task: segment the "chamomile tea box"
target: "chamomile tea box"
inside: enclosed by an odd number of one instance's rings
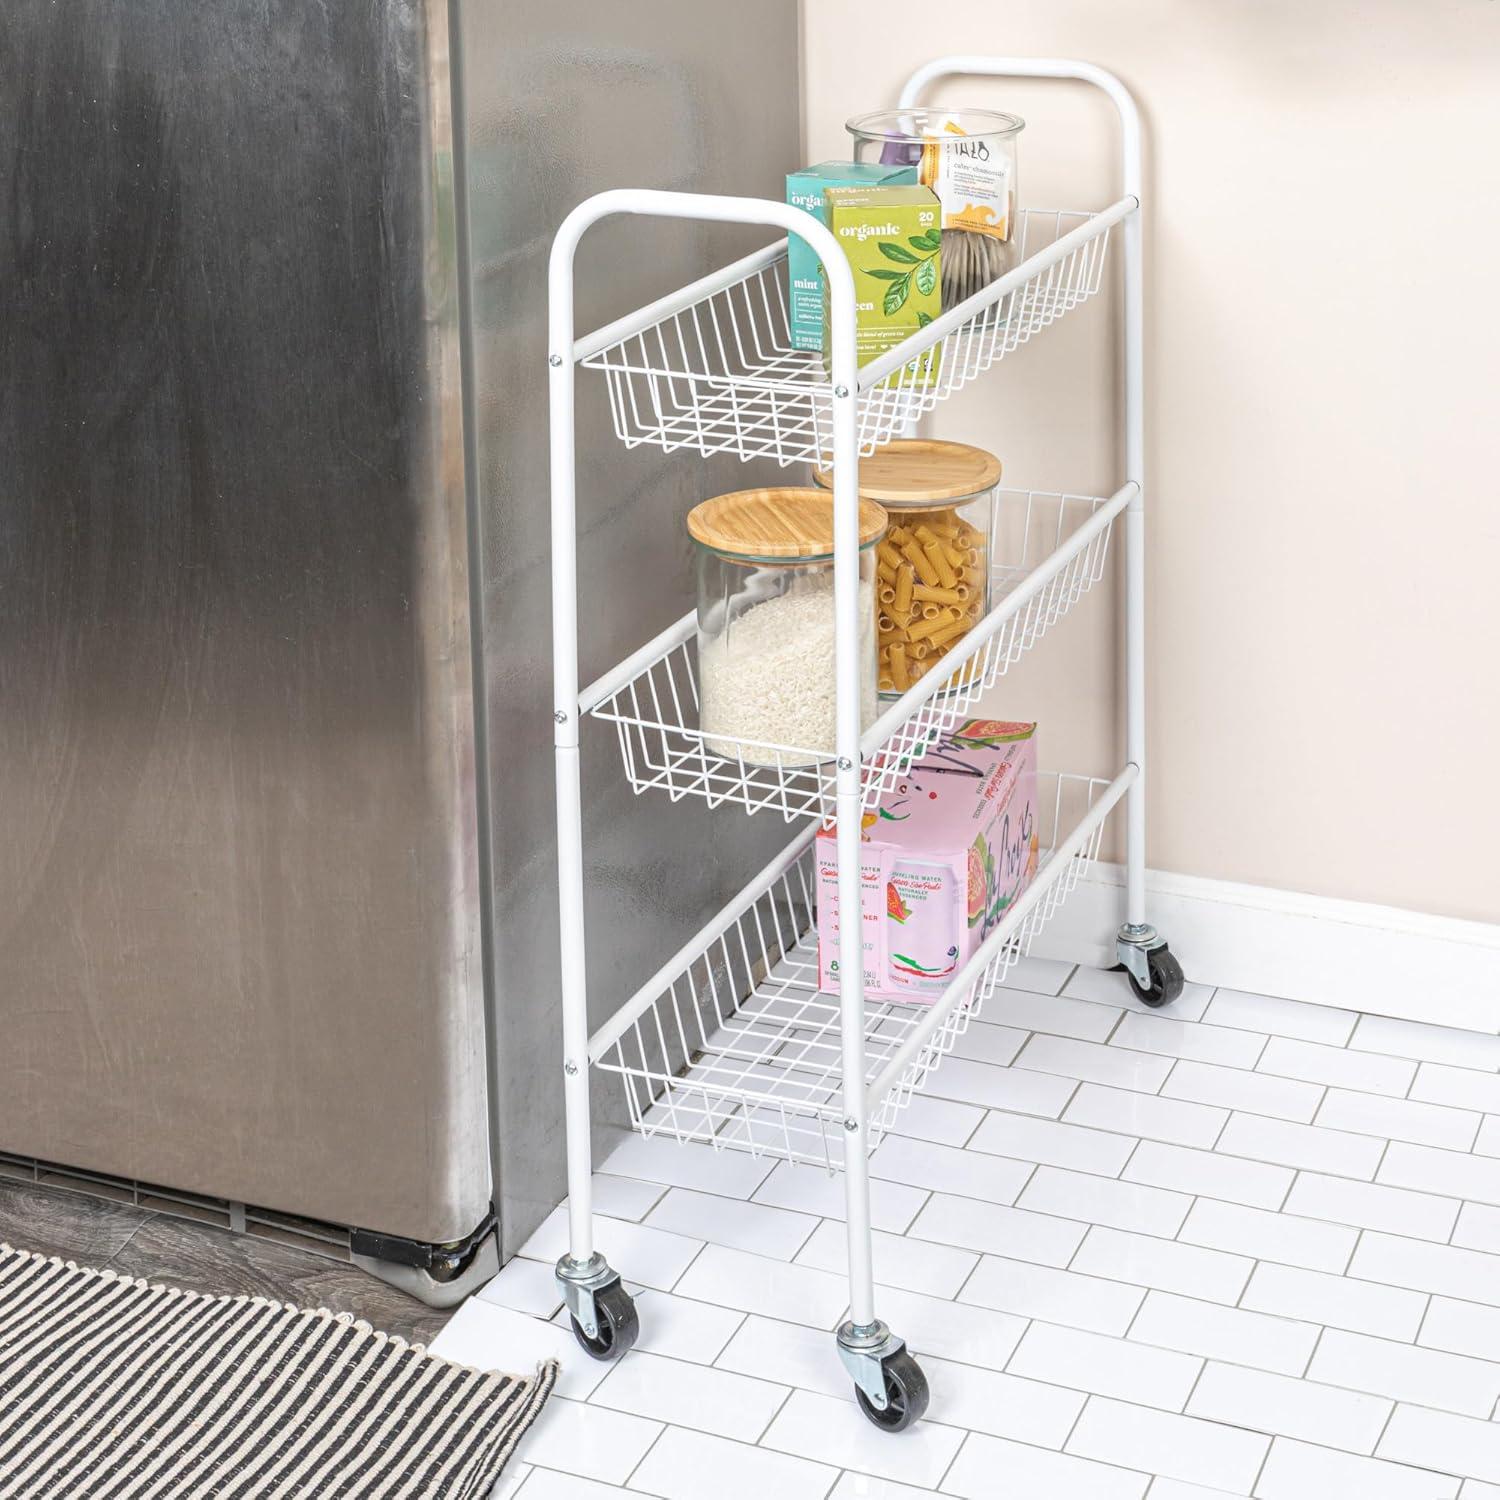
[[[858,361],[861,367],[918,331],[941,313],[941,206],[930,188],[917,185],[824,189],[826,222],[840,243],[855,275]],[[890,376],[887,383],[908,388],[927,388],[937,379],[939,351],[930,349]],[[829,323],[830,297],[824,285],[825,330]]]
[[[971,719],[963,723],[914,763],[908,776],[864,820],[861,848],[861,917],[865,995],[876,1001],[934,1002],[1030,884],[1039,864],[1035,724]],[[839,907],[836,829],[831,823],[817,834],[817,922],[821,989],[838,990],[842,914]]]
[[[917,168],[892,166],[874,162],[831,161],[812,165],[786,178],[786,202],[811,214],[826,223],[824,191],[829,187],[861,187],[916,184]],[[822,351],[824,332],[824,280],[821,260],[811,246],[795,235],[790,235],[788,246],[788,305],[791,343],[795,350]]]

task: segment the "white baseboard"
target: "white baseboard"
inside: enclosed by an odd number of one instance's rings
[[[1298,893],[1154,871],[1148,873],[1148,918],[1167,939],[1190,981],[1500,1034],[1500,925],[1477,923]],[[1035,955],[1105,966],[1116,962],[1110,937],[1122,918],[1123,896],[1121,867],[1101,863],[1095,865],[1039,937]]]

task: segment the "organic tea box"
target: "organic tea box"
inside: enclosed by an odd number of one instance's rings
[[[845,251],[855,278],[858,360],[861,367],[929,324],[941,312],[941,207],[932,189],[920,186],[825,188],[827,223]],[[890,376],[889,383],[925,389],[936,380],[939,360],[937,349],[930,349]],[[829,321],[830,297],[824,284],[825,328]]]
[[[867,998],[932,1004],[1012,907],[1035,875],[1039,861],[1035,724],[970,719],[932,747],[876,809],[863,818],[861,876],[864,986]],[[834,992],[838,987],[840,926],[836,827],[820,828],[816,842],[820,988]]]
[[[786,182],[786,202],[816,216],[826,224],[824,189],[834,187],[916,184],[917,168],[830,160],[788,175]],[[788,241],[788,307],[792,348],[820,352],[823,348],[824,303],[822,262],[814,250],[803,240],[793,234]]]

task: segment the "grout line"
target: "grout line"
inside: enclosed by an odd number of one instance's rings
[[[922,1192],[916,1207],[906,1221],[903,1227],[895,1232],[904,1237],[908,1235],[912,1227],[931,1203],[936,1194],[936,1189],[929,1189]],[[878,1179],[882,1181],[889,1181],[889,1179]],[[900,1184],[905,1187],[909,1184]],[[872,1222],[872,1232],[874,1227]]]
[[[1303,1174],[1303,1169],[1294,1168],[1291,1176],[1281,1197],[1273,1211],[1279,1215],[1285,1212],[1292,1193],[1298,1181]]]
[[[1411,1101],[1411,1092],[1421,1075],[1422,1064],[1419,1060],[1415,1069],[1404,1093],[1401,1097]]]
[[[1259,1071],[1259,1064],[1261,1059],[1269,1048],[1271,1037],[1269,1032],[1262,1037],[1261,1047],[1257,1050],[1255,1061],[1250,1066],[1250,1071]]]
[[[1391,1408],[1371,1449],[1370,1456],[1375,1458],[1397,1410],[1400,1405],[1409,1403],[1402,1403],[1393,1398],[1388,1398],[1391,1402]]]
[[[1302,1369],[1296,1378],[1301,1379],[1309,1379],[1312,1365],[1321,1344],[1322,1338],[1327,1331],[1327,1325],[1319,1325],[1317,1334]]]
[[[1216,1133],[1213,1141],[1207,1149],[1216,1153],[1230,1123],[1236,1115],[1244,1112],[1233,1109],[1226,1109],[1225,1117]]]
[[[1185,1397],[1179,1415],[1186,1416],[1187,1410],[1206,1371],[1210,1360],[1205,1356],[1199,1356],[1199,1368]],[[1207,1419],[1206,1420],[1217,1421],[1217,1419]]]
[[[1153,1289],[1143,1289],[1143,1294],[1135,1309],[1132,1313],[1124,1331],[1119,1337],[1126,1340],[1130,1340],[1132,1330],[1140,1319]],[[1146,1344],[1145,1339],[1136,1342]]]
[[[677,1288],[686,1277],[698,1260],[707,1250],[710,1242],[704,1240],[686,1264],[679,1273],[677,1277],[673,1279],[671,1285],[665,1289],[669,1294],[675,1294]],[[619,1267],[611,1267],[618,1272]],[[781,1261],[776,1263],[783,1264]]]
[[[1454,1246],[1454,1237],[1462,1217],[1463,1210],[1469,1200],[1459,1200],[1459,1208],[1455,1215],[1447,1237],[1443,1243],[1452,1248],[1465,1249],[1468,1247]]]
[[[660,1431],[656,1434],[643,1452],[635,1465],[629,1470],[621,1484],[622,1489],[628,1488],[631,1480],[640,1470],[649,1455],[675,1424],[663,1422]]]
[[[1085,1399],[1080,1405],[1078,1412],[1058,1448],[1057,1452],[1066,1454],[1068,1446],[1072,1439],[1090,1403],[1095,1397],[1094,1393],[1082,1393]]]
[[[1090,1225],[1066,1264],[1062,1269],[1072,1271],[1076,1262],[1097,1226]],[[1138,1286],[1140,1283],[1130,1282],[1121,1282],[1115,1284]],[[1113,1278],[1101,1276],[1097,1279],[1113,1281]],[[1079,1271],[1075,1273],[1080,1275],[1093,1274]]]
[[[1277,1435],[1271,1434],[1265,1450],[1248,1490],[1249,1496],[1255,1496],[1271,1454],[1278,1439]]]
[[[1437,1346],[1422,1345],[1422,1336],[1425,1330],[1425,1325],[1431,1313],[1435,1294],[1428,1292],[1417,1330],[1411,1342],[1414,1347],[1433,1348]]]
[[[964,1435],[948,1463],[938,1477],[934,1492],[941,1492],[943,1485],[956,1466],[960,1457],[973,1434],[973,1430],[964,1430]],[[877,1483],[884,1484],[881,1480],[877,1479]]]
[[[991,1111],[989,1106],[969,1106],[979,1109],[979,1116],[960,1144],[954,1149],[968,1150],[975,1136],[982,1127]]]
[[[1349,1226],[1356,1228],[1356,1235],[1348,1256],[1345,1261],[1342,1269],[1338,1274],[1345,1277],[1349,1276],[1351,1269],[1364,1235],[1367,1231],[1363,1226]]]
[[[769,1417],[755,1439],[753,1445],[758,1447],[767,1435],[777,1419],[789,1404],[793,1395],[803,1388],[789,1384],[783,1397]]]

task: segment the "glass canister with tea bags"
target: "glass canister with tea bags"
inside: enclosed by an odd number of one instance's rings
[[[991,110],[922,108],[913,106],[860,115],[847,121],[857,162],[916,168],[919,183],[932,189],[941,203],[941,284],[943,309],[949,310],[1013,268],[1021,257],[1017,229],[1017,144],[1025,122],[1016,115]]]

